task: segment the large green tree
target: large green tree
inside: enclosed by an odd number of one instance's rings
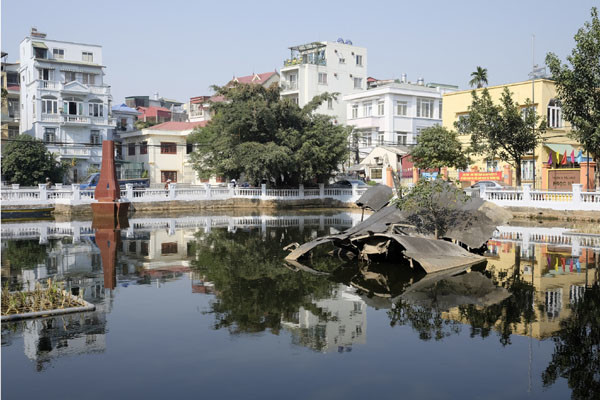
[[[466,169],[468,165],[469,160],[462,148],[460,141],[458,139],[458,134],[443,127],[437,125],[423,130],[419,136],[417,145],[410,152],[415,165],[419,168],[426,169],[439,169],[442,167],[450,167],[460,169]]]
[[[58,162],[53,154],[49,152],[43,142],[28,135],[19,135],[18,137],[4,145],[1,170],[3,179],[10,183],[16,183],[26,186],[36,185],[39,183],[44,183],[47,176],[53,182],[62,182],[64,171],[64,167]]]
[[[529,100],[522,106],[515,102],[509,89],[505,87],[501,96],[500,104],[494,104],[487,88],[483,89],[480,97],[476,91],[472,92],[473,100],[467,115],[459,119],[455,124],[456,129],[462,134],[470,134],[470,142],[469,153],[483,155],[488,159],[493,159],[497,157],[513,166],[516,172],[516,185],[521,186],[521,164],[525,155],[535,149],[539,142],[546,126],[545,118],[533,112],[533,106]]]
[[[250,182],[257,184],[263,180],[271,181],[277,185],[294,185],[327,180],[337,169],[338,165],[344,161],[348,151],[348,128],[334,124],[331,117],[314,113],[321,103],[335,96],[327,93],[316,97],[304,107],[300,108],[290,100],[280,98],[280,89],[276,86],[265,88],[259,85],[239,84],[228,87],[215,87],[217,94],[225,97],[227,101],[211,104],[216,114],[208,125],[192,133],[188,140],[196,145],[191,157],[193,167],[201,177],[216,175],[238,178],[243,173]]]
[[[547,53],[546,62],[552,74],[552,78],[556,81],[558,96],[561,101],[564,118],[573,125],[572,136],[582,144],[586,150],[593,155],[596,165],[600,165],[600,22],[597,8],[593,7],[591,11],[591,22],[587,21],[574,37],[576,44],[571,54],[567,59],[570,65],[562,64],[559,58],[553,53]],[[600,187],[600,171],[597,166],[595,177],[596,187]]]
[[[487,69],[480,66],[477,66],[475,71],[470,74],[471,78],[473,78],[469,81],[469,85],[472,87],[482,88],[483,86],[488,84],[487,73]]]

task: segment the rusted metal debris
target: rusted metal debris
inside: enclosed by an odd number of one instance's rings
[[[413,214],[398,209],[394,204],[381,208],[360,224],[339,234],[322,237],[300,245],[295,244],[286,248],[292,250],[284,260],[300,269],[309,269],[298,261],[318,246],[330,243],[344,252],[365,261],[377,258],[400,263],[406,260],[411,268],[421,267],[426,273],[431,273],[463,267],[468,267],[485,261],[485,258],[466,249],[480,249],[491,237],[497,225],[505,223],[512,215],[499,207],[478,198],[473,198],[465,202],[454,202],[456,217],[451,225],[443,235],[443,240],[435,239],[430,233],[423,231],[422,227],[414,224]],[[372,196],[379,199],[373,206],[375,208],[382,203],[381,196]],[[382,191],[377,187],[369,190]],[[446,201],[441,197],[439,201]]]

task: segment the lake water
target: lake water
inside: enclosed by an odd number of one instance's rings
[[[593,235],[574,235],[567,228],[542,226],[502,226],[488,244],[487,263],[457,277],[435,281],[422,274],[402,270],[390,264],[363,265],[324,255],[313,259],[310,265],[331,274],[323,275],[294,270],[284,264],[285,245],[341,231],[360,221],[360,215],[348,212],[318,212],[257,215],[239,213],[235,215],[186,215],[174,218],[136,216],[123,231],[103,233],[93,231],[90,221],[59,222],[43,221],[2,224],[2,284],[26,290],[50,278],[64,283],[66,289],[97,305],[94,312],[2,324],[2,397],[30,399],[183,398],[276,398],[347,399],[356,398],[499,399],[514,398],[533,399],[600,398],[600,290],[598,284],[600,237]],[[110,235],[117,248],[115,268],[109,266],[98,245]],[[466,278],[473,279],[477,286],[460,286]]]

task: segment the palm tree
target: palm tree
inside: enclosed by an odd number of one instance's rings
[[[487,75],[487,69],[479,66],[477,66],[476,71],[472,72],[471,75],[472,79],[468,82],[471,87],[475,86],[478,88],[482,88],[483,86],[488,84]]]

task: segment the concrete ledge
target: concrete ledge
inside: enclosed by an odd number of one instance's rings
[[[510,211],[515,219],[525,219],[548,220],[577,221],[600,222],[600,212],[596,211],[586,211],[576,210],[570,211],[545,209],[522,207],[503,207]]]
[[[239,198],[234,198],[223,200],[208,200],[186,201],[180,200],[153,202],[138,202],[130,203],[130,210],[136,212],[171,211],[202,210],[212,210],[244,208],[265,209],[278,210],[276,209],[313,208],[359,208],[353,203],[349,203],[329,198],[319,199],[266,200]],[[53,213],[54,215],[79,216],[92,216],[92,209],[90,204],[75,205],[63,204],[55,204]],[[22,206],[2,206],[3,210],[24,208]]]

